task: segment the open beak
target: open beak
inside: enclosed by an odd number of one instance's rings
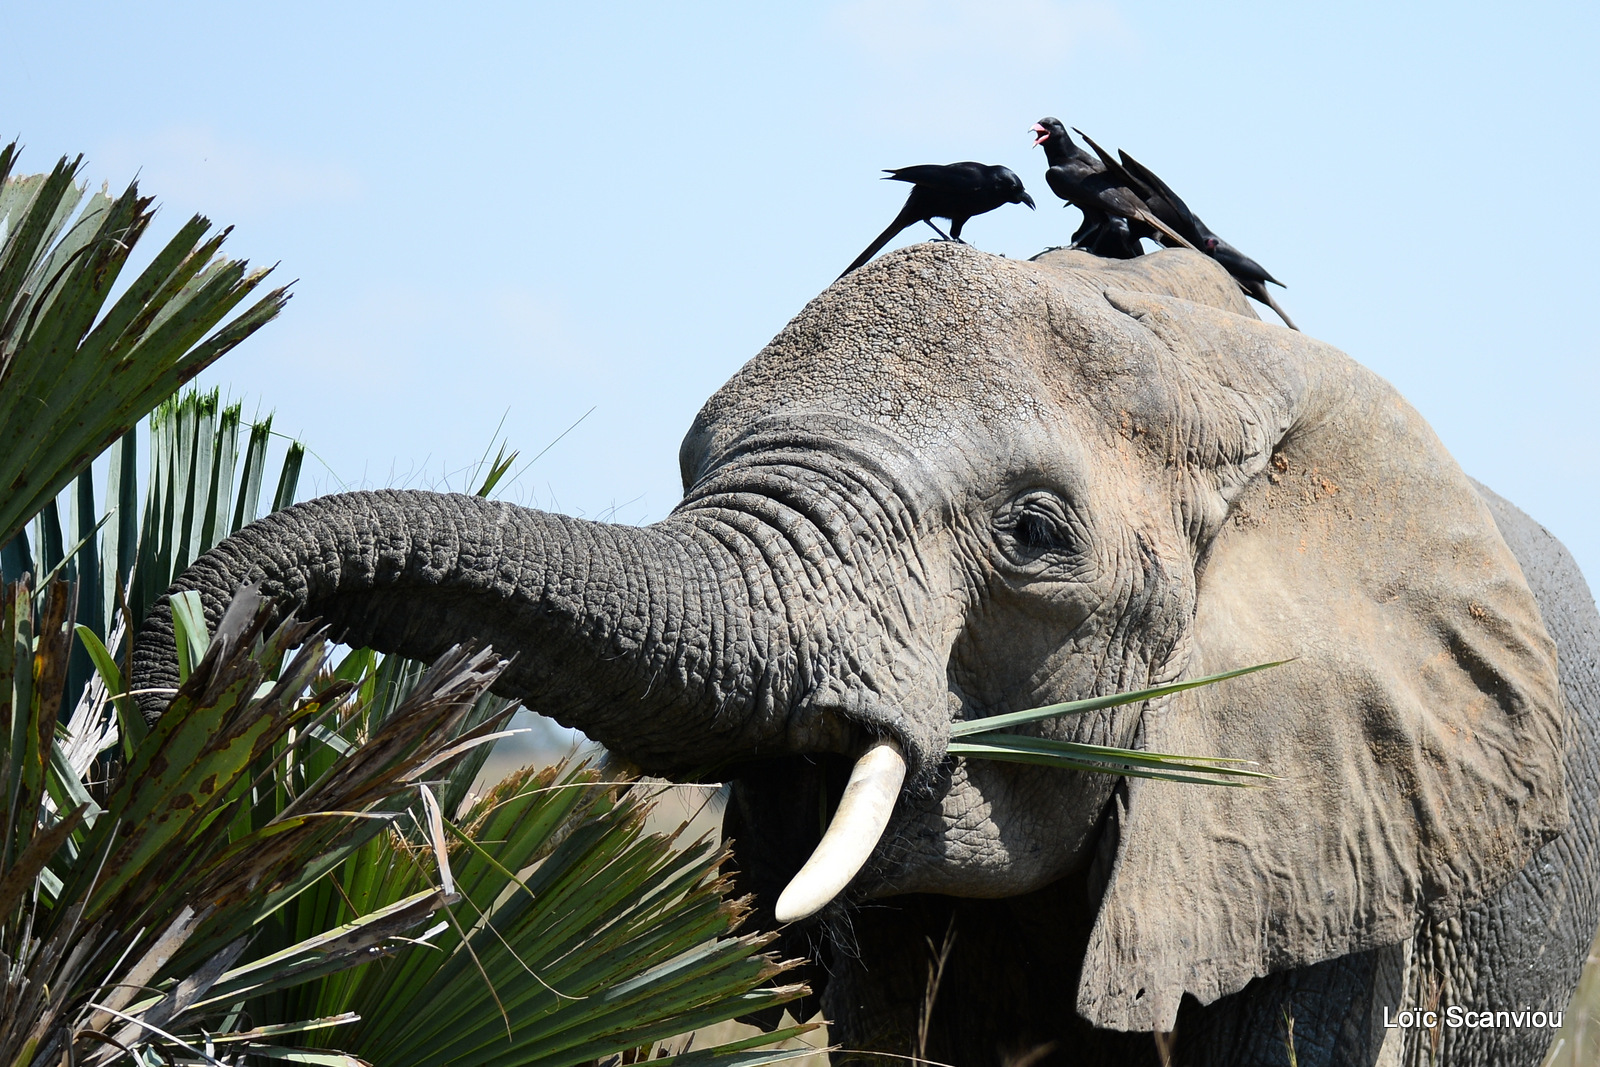
[[[1024,191],[1020,195],[1020,201],[1028,206],[1032,210],[1036,207],[1034,202],[1030,195]]]
[[[1031,131],[1038,133],[1038,135],[1033,142],[1033,146],[1037,146],[1048,140],[1051,135],[1049,131],[1040,124],[1036,123],[1031,127]]]

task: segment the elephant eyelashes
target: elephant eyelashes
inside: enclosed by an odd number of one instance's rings
[[[1025,547],[1038,550],[1048,550],[1062,547],[1059,531],[1046,517],[1033,513],[1027,513],[1020,517],[1015,528],[1015,535],[1020,543]]]

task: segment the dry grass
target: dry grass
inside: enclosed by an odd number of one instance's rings
[[[916,1060],[919,1064],[926,1062],[928,1038],[932,1020],[932,1014],[945,969],[956,935],[954,915],[952,917],[941,946],[935,946],[931,938],[927,940],[930,956],[924,998],[919,1017]]]
[[[786,1062],[784,1067],[829,1067],[828,1055],[821,1050],[828,1045],[826,1029],[820,1029],[782,1043],[774,1047],[785,1048],[813,1047],[820,1050],[814,1055]],[[759,1033],[756,1027],[730,1021],[695,1033],[694,1047],[704,1047],[716,1043],[730,1041]],[[822,1022],[819,1016],[812,1021]]]
[[[1558,1033],[1544,1062],[1544,1067],[1600,1067],[1600,936],[1597,936],[1588,956],[1586,967],[1572,1002],[1565,1014],[1563,1027]]]

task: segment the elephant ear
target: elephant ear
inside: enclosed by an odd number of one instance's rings
[[[1171,1030],[1184,993],[1205,1003],[1238,990],[1255,977],[1405,940],[1425,914],[1440,919],[1494,891],[1565,825],[1567,809],[1555,651],[1525,580],[1483,501],[1424,421],[1388,384],[1327,345],[1223,312],[1155,297],[1107,293],[1113,304],[1138,319],[1185,370],[1228,383],[1277,382],[1291,409],[1232,469],[1208,480],[1226,498],[1197,552],[1196,613],[1188,677],[1297,656],[1287,665],[1186,693],[1143,713],[1142,745],[1155,751],[1250,757],[1281,779],[1254,789],[1133,780],[1080,982],[1078,1011],[1097,1026],[1125,1030]],[[1239,410],[1200,414],[1236,430]],[[1248,424],[1269,425],[1251,409]]]

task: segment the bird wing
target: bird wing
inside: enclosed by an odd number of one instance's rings
[[[1216,249],[1210,254],[1243,284],[1249,280],[1258,284],[1268,281],[1281,286],[1261,265],[1215,235],[1171,188],[1156,174],[1125,152],[1120,152],[1123,166],[1168,203],[1185,226],[1176,227],[1196,245],[1204,245],[1206,237],[1216,241]],[[1270,306],[1294,328],[1285,314],[1270,301],[1270,297],[1257,296],[1256,291],[1246,284],[1246,291]]]
[[[1079,175],[1075,175],[1069,165],[1059,165],[1048,168],[1045,175],[1047,184],[1060,199],[1067,202],[1064,206],[1073,206],[1073,193],[1078,183]]]
[[[1177,231],[1160,219],[1145,206],[1132,214],[1129,218],[1135,218],[1170,238],[1179,246],[1204,254],[1199,247],[1187,237]]]
[[[1142,199],[1148,199],[1153,192],[1126,169],[1120,161],[1113,157],[1081,130],[1073,128],[1098,156],[1105,169],[1117,181],[1126,186]]]
[[[991,181],[990,166],[976,162],[969,161],[942,165],[926,164],[887,170],[888,180],[897,180],[937,189],[966,192],[988,185]]]
[[[1123,168],[1154,194],[1166,200],[1174,209],[1177,215],[1188,223],[1199,238],[1209,235],[1209,231],[1181,198],[1158,176],[1124,151],[1119,153]]]

